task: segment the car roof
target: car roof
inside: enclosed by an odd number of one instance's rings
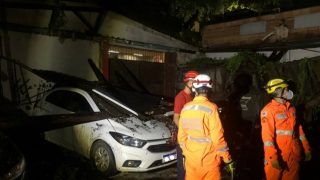
[[[93,92],[93,89],[104,92],[108,92],[108,95],[135,110],[141,113],[148,110],[155,105],[160,102],[160,97],[148,94],[125,89],[113,86],[107,82],[94,81],[90,81],[77,77],[57,72],[45,70],[34,70],[36,74],[48,81],[54,82],[56,84],[52,87],[55,88],[70,87],[82,89],[92,96]]]

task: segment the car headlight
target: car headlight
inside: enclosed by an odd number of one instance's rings
[[[134,147],[138,147],[139,148],[143,147],[146,143],[146,141],[126,135],[120,133],[114,132],[109,132],[112,137],[118,142],[123,145]]]
[[[23,157],[20,162],[13,167],[9,172],[8,171],[6,175],[5,173],[4,179],[11,179],[9,180],[13,179],[11,180],[15,179],[18,179],[19,175],[20,176],[22,180],[23,178],[23,174],[25,170],[25,161],[24,157]]]

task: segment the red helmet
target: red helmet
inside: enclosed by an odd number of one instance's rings
[[[185,73],[183,81],[186,82],[190,80],[192,80],[197,76],[200,74],[196,71],[189,71]]]

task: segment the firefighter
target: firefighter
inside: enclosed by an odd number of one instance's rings
[[[282,79],[271,79],[265,87],[268,94],[272,95],[273,99],[263,108],[260,115],[261,119],[262,133],[262,138],[264,146],[265,165],[264,167],[266,178],[268,180],[279,180],[277,179],[294,180],[299,179],[299,171],[300,167],[299,162],[302,158],[301,154],[303,149],[305,156],[305,160],[307,161],[311,159],[311,150],[301,125],[296,119],[296,110],[290,103],[290,101],[293,97],[293,93],[290,89],[289,91],[287,82]]]
[[[178,141],[185,157],[186,180],[214,179],[221,179],[220,165],[222,161],[228,164],[229,170],[234,171],[234,164],[229,153],[229,149],[223,135],[224,132],[220,120],[216,105],[208,100],[207,96],[212,87],[211,79],[208,75],[200,74],[193,80],[193,85],[196,95],[194,99],[183,107],[180,117],[179,122]]]
[[[178,123],[181,111],[184,105],[189,102],[192,101],[193,97],[191,87],[192,89],[192,84],[193,80],[199,73],[195,71],[189,71],[184,74],[184,78],[183,81],[185,86],[184,87],[175,97],[174,104],[174,113],[173,120],[177,127],[178,127],[179,123]],[[183,165],[183,157],[181,148],[177,144],[177,175],[179,180],[183,180],[185,176],[185,173]],[[174,136],[173,134],[174,139],[176,138],[177,134],[177,132],[175,132]]]

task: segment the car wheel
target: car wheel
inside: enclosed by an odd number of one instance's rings
[[[116,173],[116,168],[115,159],[112,151],[109,145],[106,143],[102,141],[98,141],[94,143],[91,149],[91,160],[92,160],[94,165],[98,171],[102,172],[103,174],[108,176],[112,175]]]

